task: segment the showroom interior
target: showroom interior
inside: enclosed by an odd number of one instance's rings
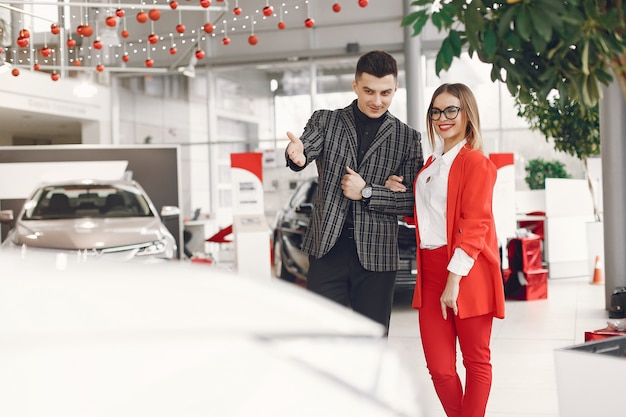
[[[434,63],[444,35],[428,24],[419,37],[400,23],[411,9],[411,0],[226,0],[220,1],[172,0],[0,0],[1,46],[0,63],[0,184],[0,209],[18,209],[34,186],[53,175],[39,164],[57,163],[52,173],[61,177],[66,163],[128,160],[122,171],[137,178],[157,207],[174,206],[181,210],[177,218],[165,222],[178,244],[178,258],[189,258],[184,248],[197,258],[209,258],[215,266],[267,274],[271,267],[271,236],[275,220],[300,184],[317,175],[313,165],[296,174],[285,167],[286,131],[300,133],[314,109],[346,107],[355,97],[351,85],[358,56],[373,49],[389,51],[399,63],[399,87],[389,112],[424,134],[426,106],[434,90],[443,82],[463,82],[472,88],[479,103],[486,154],[511,156],[501,190],[504,229],[503,246],[516,236],[519,221],[534,219],[529,213],[555,210],[550,237],[552,243],[544,242],[543,265],[554,274],[547,279],[549,292],[543,300],[507,301],[511,319],[495,326],[494,369],[497,376],[487,416],[560,416],[553,350],[583,342],[585,332],[605,327],[611,294],[616,287],[626,286],[624,259],[607,248],[625,247],[624,192],[622,160],[626,153],[619,140],[624,130],[624,100],[613,87],[606,87],[602,107],[603,156],[590,159],[588,171],[580,159],[556,150],[552,141],[530,128],[519,115],[505,84],[490,81],[491,67],[464,53],[450,68],[437,76]],[[389,341],[410,357],[409,366],[424,374],[417,329],[412,310],[401,304],[393,313]],[[532,193],[525,180],[527,162],[537,158],[561,161],[575,183],[554,182],[554,195]],[[253,164],[262,168],[257,208],[241,207],[241,184],[250,179],[235,168],[233,155],[258,155]],[[589,245],[584,224],[590,221],[589,204],[600,204],[605,226]],[[427,393],[429,416],[443,415],[431,392]],[[588,285],[599,266],[603,273],[603,285]],[[234,232],[225,240],[207,241],[234,226]],[[586,194],[588,180],[598,191],[594,198]],[[534,400],[522,401],[519,392]],[[9,226],[2,224],[3,239]],[[423,140],[425,154],[431,151]]]

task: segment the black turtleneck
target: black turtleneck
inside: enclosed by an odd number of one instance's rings
[[[357,100],[354,100],[352,106],[355,119],[357,138],[358,142],[357,157],[358,164],[360,164],[371,143],[376,135],[378,130],[385,119],[386,114],[384,114],[378,118],[370,118],[358,108]]]

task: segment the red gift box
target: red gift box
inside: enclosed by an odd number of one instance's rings
[[[505,298],[511,300],[532,300],[547,299],[548,293],[548,269],[538,269],[529,272],[513,271],[508,279],[505,283]]]
[[[591,331],[585,331],[585,342],[605,339],[610,337],[621,336],[626,336],[626,331],[620,331],[613,329],[609,327],[605,327],[607,328]]]

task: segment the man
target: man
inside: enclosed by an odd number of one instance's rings
[[[297,172],[315,160],[319,178],[310,225],[303,242],[302,250],[309,255],[310,265],[307,277],[307,289],[340,303],[388,327],[391,313],[396,272],[399,266],[397,215],[413,215],[414,201],[412,194],[413,181],[423,164],[423,158],[419,133],[394,117],[387,110],[397,89],[397,63],[391,55],[382,51],[371,51],[359,58],[352,87],[358,97],[345,109],[315,111],[309,120],[300,139],[288,131],[290,142],[286,149],[287,166]],[[407,192],[397,193],[385,187],[385,181],[391,176],[397,176],[402,180]]]

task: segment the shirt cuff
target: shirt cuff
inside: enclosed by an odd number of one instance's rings
[[[465,251],[460,248],[456,248],[452,257],[447,267],[448,271],[452,272],[461,276],[467,276],[474,264],[475,260],[468,255]]]

